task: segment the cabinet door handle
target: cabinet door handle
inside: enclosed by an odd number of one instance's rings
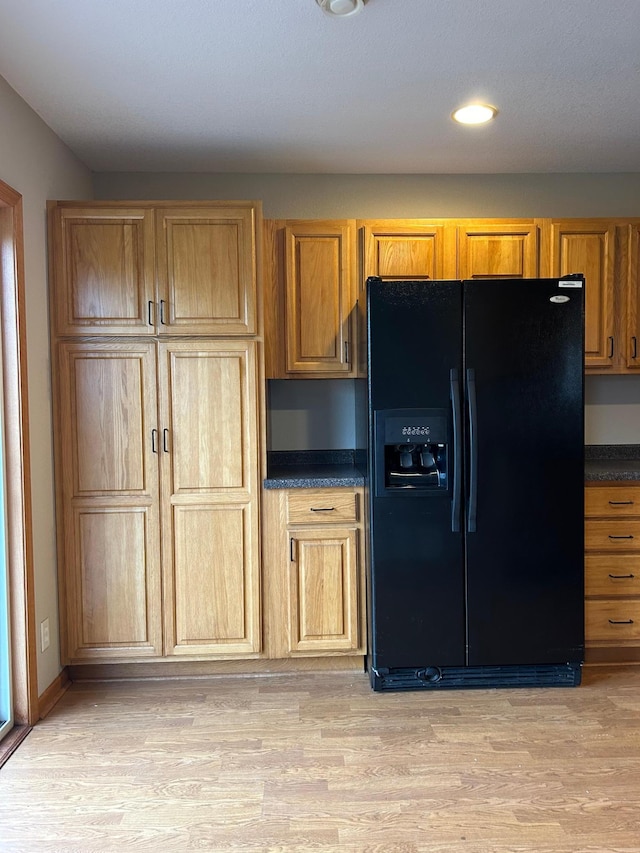
[[[152,444],[152,450],[153,454],[158,452],[157,447],[157,438],[158,430],[154,428],[151,432]]]
[[[294,538],[290,536],[290,560],[291,562],[295,562],[294,548]]]
[[[335,507],[322,507],[318,508],[312,507],[310,509],[311,512],[330,512],[335,511]]]
[[[165,313],[164,309],[165,305],[165,300],[160,300],[160,321],[162,325],[166,325],[165,317]]]
[[[155,325],[153,315],[154,302],[150,300],[148,302],[148,323],[151,327]]]
[[[349,364],[350,362],[349,341],[345,340],[344,345],[344,355],[345,363]]]
[[[637,338],[636,336],[632,336],[632,359],[636,359],[637,357]]]
[[[614,338],[613,336],[609,336],[608,341],[609,339],[609,356],[608,356],[611,360],[614,356]]]
[[[613,535],[609,534],[608,538],[612,540],[630,540],[634,538],[634,536],[632,535]]]
[[[620,624],[634,624],[634,620],[633,619],[623,620],[614,620],[608,619],[609,623],[613,625]]]
[[[611,501],[611,499],[608,503],[612,506],[633,505],[634,501],[633,500],[619,501]]]
[[[631,573],[630,574],[616,575],[609,573],[609,578],[614,579],[634,579],[635,575]]]
[[[163,450],[166,454],[167,453],[169,452],[168,443],[168,429],[164,428],[166,429],[163,429]]]

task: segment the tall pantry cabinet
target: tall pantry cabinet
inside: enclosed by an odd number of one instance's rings
[[[63,661],[69,663],[147,660],[165,658],[215,659],[256,657],[261,649],[259,513],[259,479],[263,450],[261,311],[257,284],[261,211],[259,202],[105,203],[53,202],[49,205],[58,522]]]

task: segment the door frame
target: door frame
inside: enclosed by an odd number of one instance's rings
[[[7,547],[14,725],[33,725],[39,718],[37,683],[37,660],[32,525],[31,484],[27,379],[23,223],[22,195],[0,180],[0,313],[4,395]]]

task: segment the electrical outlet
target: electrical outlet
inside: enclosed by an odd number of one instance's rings
[[[41,642],[41,651],[43,652],[50,647],[50,636],[49,619],[47,618],[41,622],[40,626]]]

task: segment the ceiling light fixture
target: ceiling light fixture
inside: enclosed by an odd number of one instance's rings
[[[366,0],[316,0],[317,3],[326,14],[333,17],[346,17],[354,15],[362,11],[364,7]]]
[[[482,104],[470,104],[455,110],[452,114],[452,119],[457,122],[463,124],[483,124],[493,119],[497,113],[497,108],[490,105]]]

